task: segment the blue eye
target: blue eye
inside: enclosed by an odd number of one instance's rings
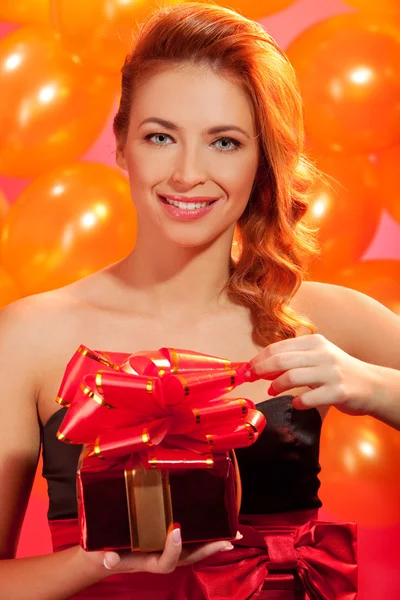
[[[237,150],[241,146],[240,142],[234,139],[230,138],[220,138],[213,143],[215,143],[221,141],[226,141],[230,143],[232,146],[228,149],[219,149],[217,148],[218,151],[223,152],[231,152]]]
[[[170,136],[166,135],[168,134],[159,133],[155,133],[153,134],[149,134],[145,136],[145,139],[149,141],[149,142],[156,146],[163,146],[168,144],[157,144],[159,143],[150,142],[151,139],[152,138],[157,136],[161,136],[165,138]]]
[[[242,145],[239,141],[232,138],[226,137],[222,137],[214,141],[213,144],[215,144],[222,141],[227,142],[231,145],[227,148],[226,146],[221,148],[216,147],[217,151],[222,152],[226,152],[226,153],[235,151],[239,149]],[[161,147],[169,145],[165,143],[158,143],[151,140],[157,136],[165,138],[174,139],[170,135],[163,133],[151,133],[146,135],[144,139],[153,145],[160,148]]]

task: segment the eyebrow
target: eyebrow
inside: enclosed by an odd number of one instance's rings
[[[204,131],[203,133],[208,134],[217,134],[222,132],[234,130],[242,133],[249,138],[251,137],[246,131],[236,125],[228,124],[218,125]],[[140,122],[139,127],[146,123],[153,122],[171,130],[178,131],[182,129],[182,128],[170,121],[163,119],[155,117],[150,117]]]

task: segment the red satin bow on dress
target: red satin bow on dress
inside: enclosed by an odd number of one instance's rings
[[[244,535],[243,539],[235,543],[235,549],[228,552],[220,553],[193,565],[195,575],[206,600],[231,600],[256,599],[261,593],[269,571],[296,571],[310,600],[355,600],[357,596],[357,559],[356,524],[347,522],[330,522],[311,520],[299,526],[261,524],[263,520],[269,521],[268,515],[258,515],[248,519],[257,520],[260,524],[240,525],[240,532]]]

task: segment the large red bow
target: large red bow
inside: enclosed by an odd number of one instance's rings
[[[112,362],[103,354],[81,345],[68,364],[57,397],[59,403],[69,407],[57,434],[58,439],[64,442],[88,445],[88,456],[115,459],[135,453],[140,453],[142,464],[162,468],[209,467],[213,465],[212,452],[223,452],[254,443],[266,424],[265,416],[256,409],[252,401],[242,398],[220,397],[243,382],[244,363],[232,363],[224,359],[194,352],[167,348],[129,355],[122,364]],[[82,377],[76,377],[77,372],[86,374]]]
[[[240,525],[240,532],[244,535],[243,539],[235,543],[235,548],[229,552],[218,553],[206,560],[193,565],[195,576],[207,600],[232,600],[255,599],[260,595],[269,571],[276,573],[280,571],[288,573],[292,570],[296,570],[310,600],[355,600],[357,596],[357,559],[356,524],[347,522],[331,522],[311,520],[302,525]],[[258,522],[262,521],[263,516],[259,515]],[[268,514],[264,517],[268,522]]]

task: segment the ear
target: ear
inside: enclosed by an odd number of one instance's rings
[[[117,147],[116,154],[116,162],[119,167],[124,170],[127,170],[126,158],[125,157],[124,147]]]

